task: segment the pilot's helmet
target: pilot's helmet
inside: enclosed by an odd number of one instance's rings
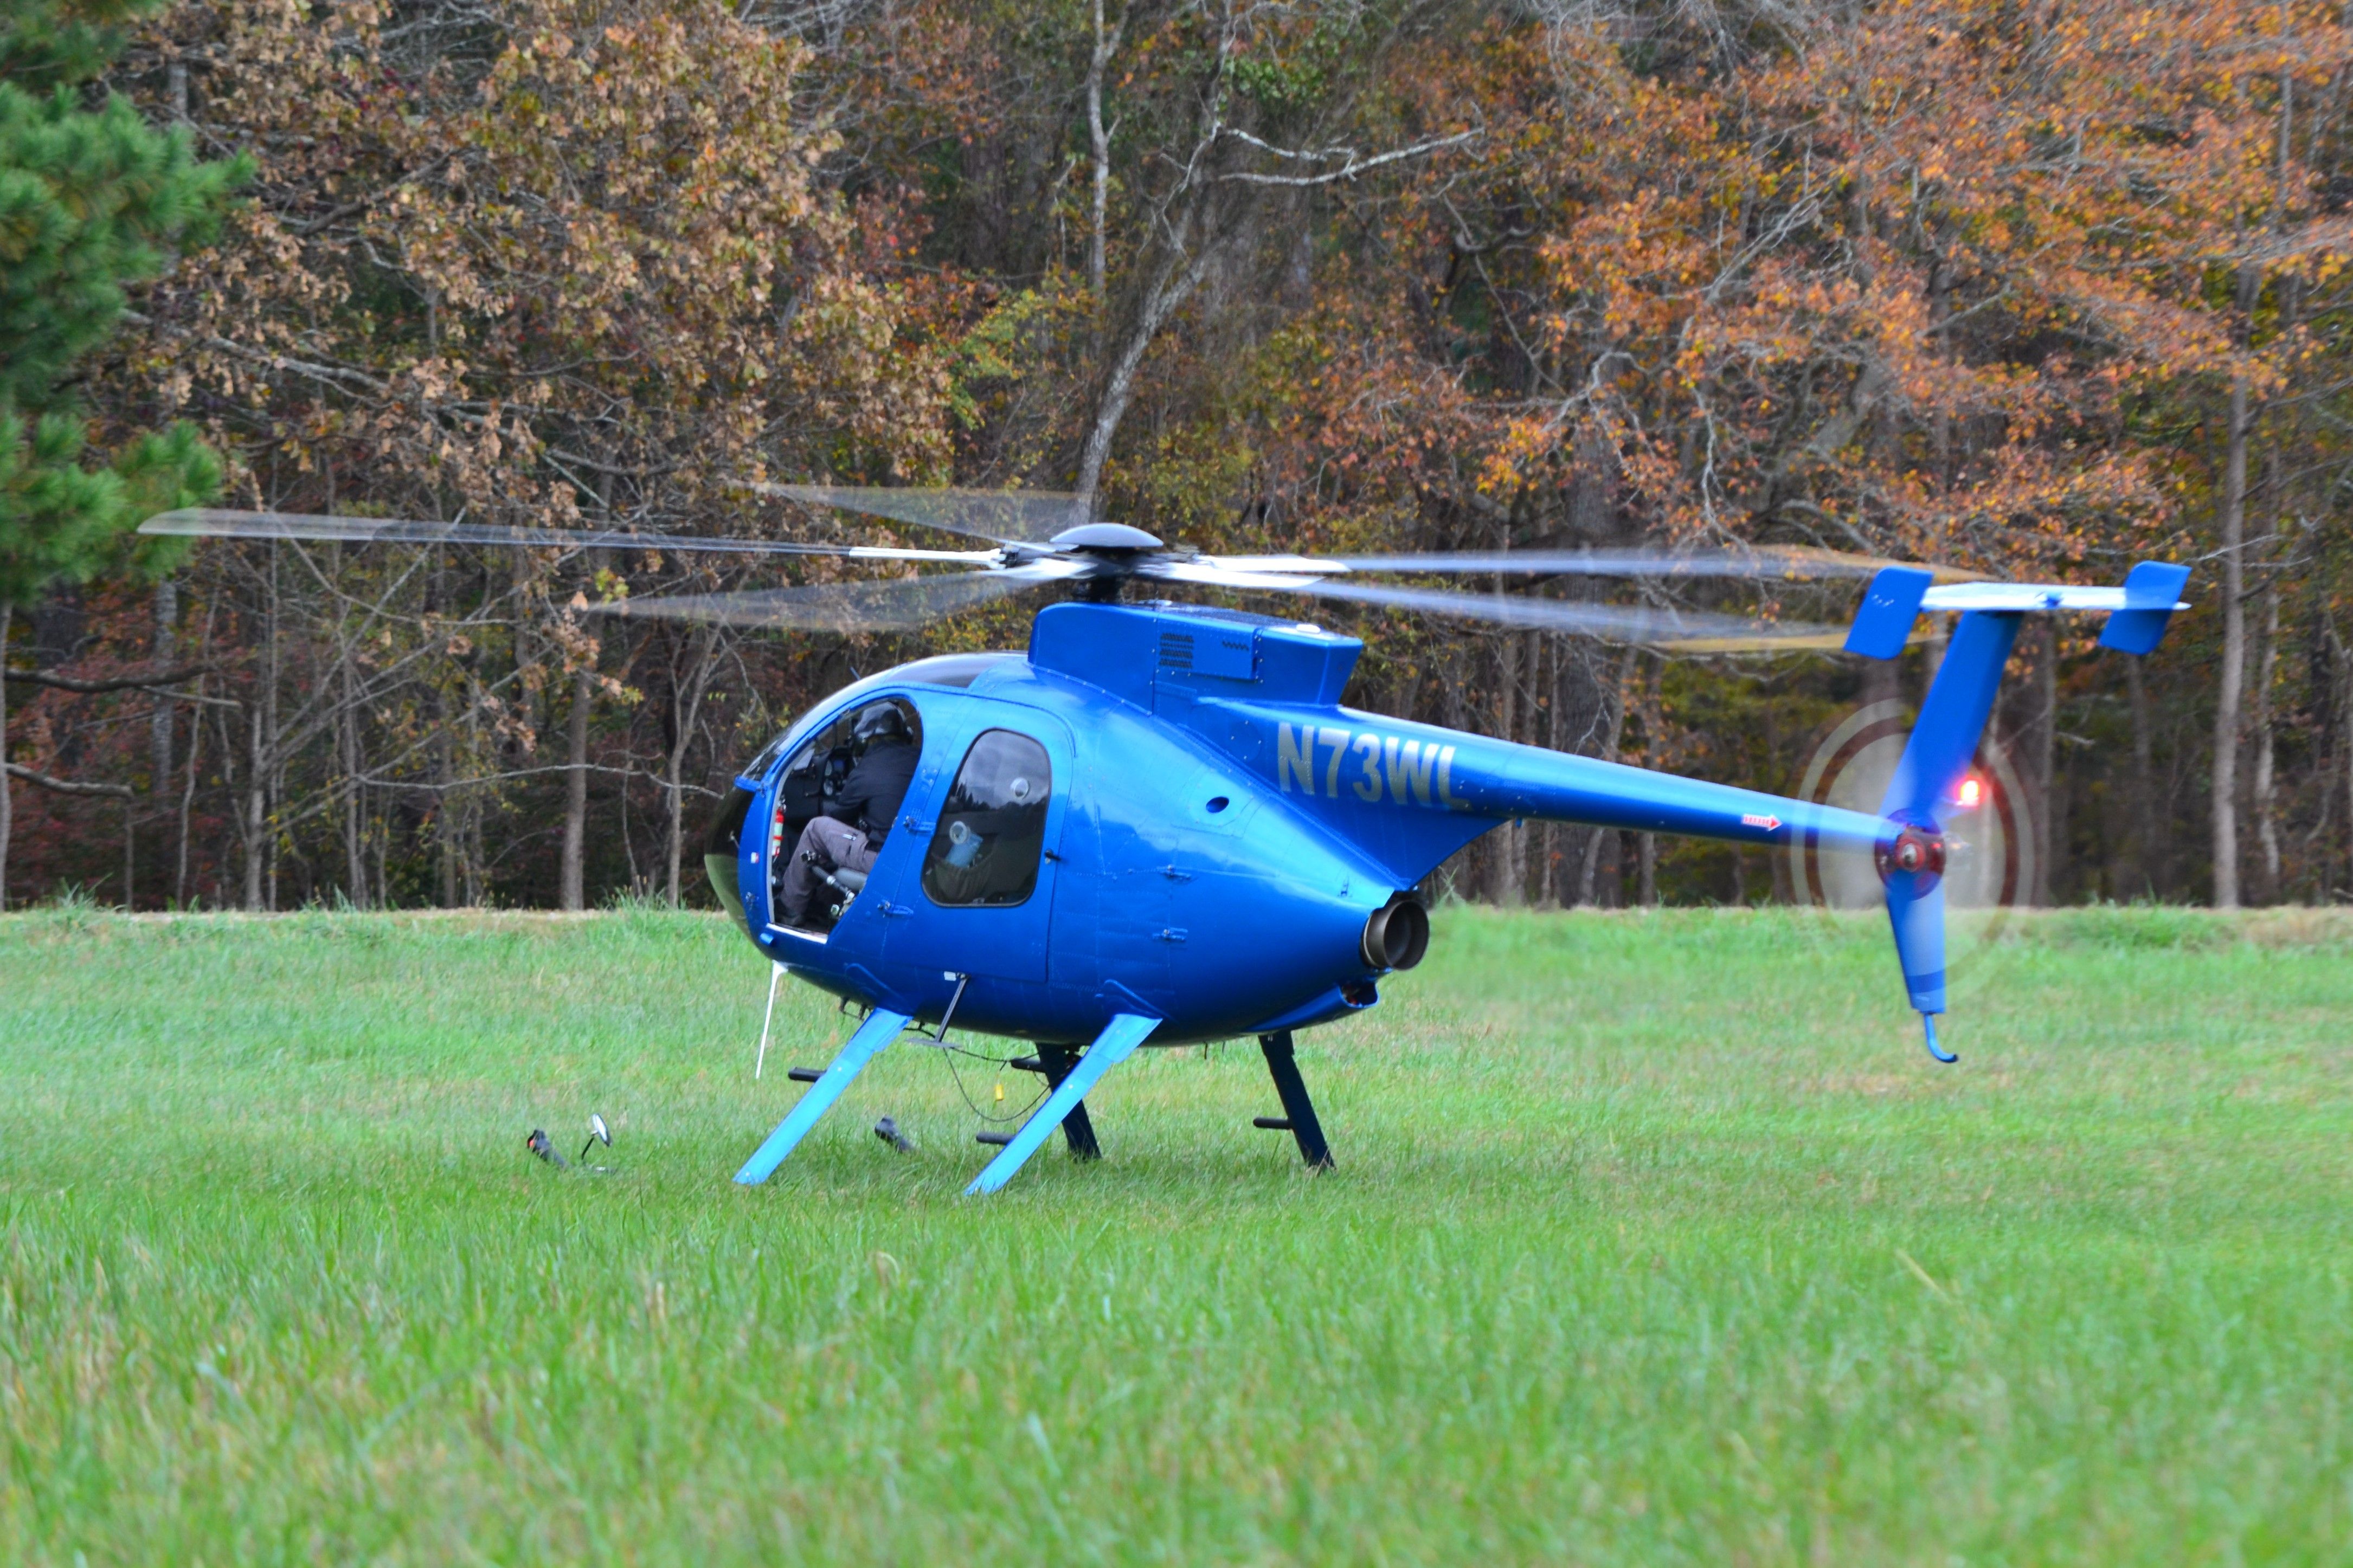
[[[907,740],[910,734],[904,719],[894,704],[881,703],[867,709],[858,718],[854,726],[854,738],[861,747],[870,746],[879,740],[886,739]]]

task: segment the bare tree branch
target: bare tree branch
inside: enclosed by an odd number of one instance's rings
[[[6,763],[5,769],[7,775],[53,792],[73,795],[131,799],[134,791],[123,784],[66,780],[45,774],[14,763]]]
[[[0,679],[78,693],[91,694],[130,689],[145,690],[166,696],[180,695],[159,689],[168,685],[211,672],[221,667],[215,665],[199,665],[150,673],[92,679],[73,678],[38,670],[0,669]]]
[[[1345,159],[1342,167],[1314,174],[1279,175],[1238,170],[1215,176],[1219,181],[1268,186],[1316,187],[1351,180],[1373,169],[1467,143],[1483,133],[1476,128],[1360,160],[1354,149],[1340,148],[1314,152],[1282,149],[1234,127],[1226,126],[1224,133],[1277,157],[1301,161],[1319,161],[1337,157]]]

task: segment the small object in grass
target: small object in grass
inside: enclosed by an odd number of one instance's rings
[[[880,1119],[873,1131],[877,1137],[902,1152],[913,1152],[915,1146],[899,1129],[893,1118],[887,1115]]]
[[[591,1113],[587,1124],[589,1138],[584,1144],[579,1158],[585,1161],[590,1149],[599,1142],[609,1148],[612,1141],[609,1130],[600,1114]]]
[[[554,1147],[543,1129],[533,1129],[526,1140],[527,1147],[542,1160],[559,1168],[565,1168],[569,1164]]]

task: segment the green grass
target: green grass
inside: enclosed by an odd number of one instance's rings
[[[1562,917],[1444,910],[1430,959],[1371,1016],[1303,1037],[1301,1055],[1340,1161],[1320,1179],[1249,1118],[1276,1109],[1253,1046],[1142,1053],[1092,1097],[1108,1160],[1074,1167],[1054,1144],[995,1200],[958,1196],[987,1154],[938,1058],[903,1045],[884,1057],[768,1187],[739,1191],[728,1177],[799,1091],[778,1069],[824,1060],[848,1028],[813,992],[786,992],[766,1081],[750,1081],[765,976],[739,937],[701,916],[117,918],[79,909],[0,920],[0,1560],[10,1562],[1040,1562],[2218,1563],[2353,1559],[2353,926],[2326,916],[2089,910],[2029,920],[1970,968],[1947,1033],[1963,1065],[1936,1069],[1919,1049],[1879,924],[1760,912]],[[613,1175],[559,1174],[525,1157],[522,1133],[546,1125],[569,1155],[592,1109],[616,1125]],[[887,1110],[922,1143],[896,1155],[867,1131]]]

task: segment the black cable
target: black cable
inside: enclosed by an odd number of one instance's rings
[[[984,1121],[1000,1124],[1024,1121],[1047,1096],[1048,1090],[1042,1087],[1035,1098],[1018,1111],[1008,1117],[996,1117],[982,1110],[965,1089],[955,1062],[951,1059],[947,1062],[960,1096],[976,1117]],[[965,1055],[979,1060],[989,1061],[1001,1068],[1008,1068],[1010,1062],[987,1057],[955,1047],[939,1047],[943,1056]]]

